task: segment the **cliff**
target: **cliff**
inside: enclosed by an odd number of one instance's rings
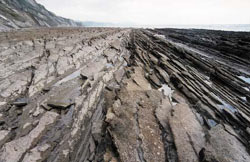
[[[39,4],[34,0],[1,0],[0,3],[0,30],[17,29],[21,28],[34,27],[39,27],[66,26],[78,26],[82,24],[76,22],[72,20],[57,16],[53,13],[49,11],[43,6]]]

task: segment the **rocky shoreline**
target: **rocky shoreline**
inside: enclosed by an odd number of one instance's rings
[[[190,161],[209,162],[246,162],[250,161],[250,33],[201,30],[159,29],[80,28],[42,28],[0,33],[0,158],[0,162],[58,162],[101,161],[148,162],[155,161],[186,162]]]

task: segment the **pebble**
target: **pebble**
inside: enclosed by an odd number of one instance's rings
[[[20,98],[18,99],[11,104],[14,105],[18,107],[26,106],[28,103],[28,99],[24,98]]]

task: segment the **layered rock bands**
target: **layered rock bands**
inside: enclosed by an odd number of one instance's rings
[[[0,162],[87,162],[94,161],[117,162],[222,162],[250,162],[250,157],[250,33],[244,33],[198,30],[156,29],[152,30],[142,29],[94,28],[43,28],[0,33]]]

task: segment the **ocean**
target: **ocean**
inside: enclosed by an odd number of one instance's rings
[[[133,23],[109,23],[87,22],[82,22],[84,26],[91,27],[118,27],[125,28],[129,27],[136,28],[169,28],[188,29],[202,29],[213,30],[232,31],[250,32],[250,24],[221,24],[203,25],[140,25]]]
[[[149,26],[143,26],[143,28],[170,28],[187,29],[203,29],[214,30],[231,31],[237,31],[246,32],[250,32],[250,24],[234,24],[220,25],[216,25],[212,24],[214,25],[159,25],[153,26],[147,25]]]

